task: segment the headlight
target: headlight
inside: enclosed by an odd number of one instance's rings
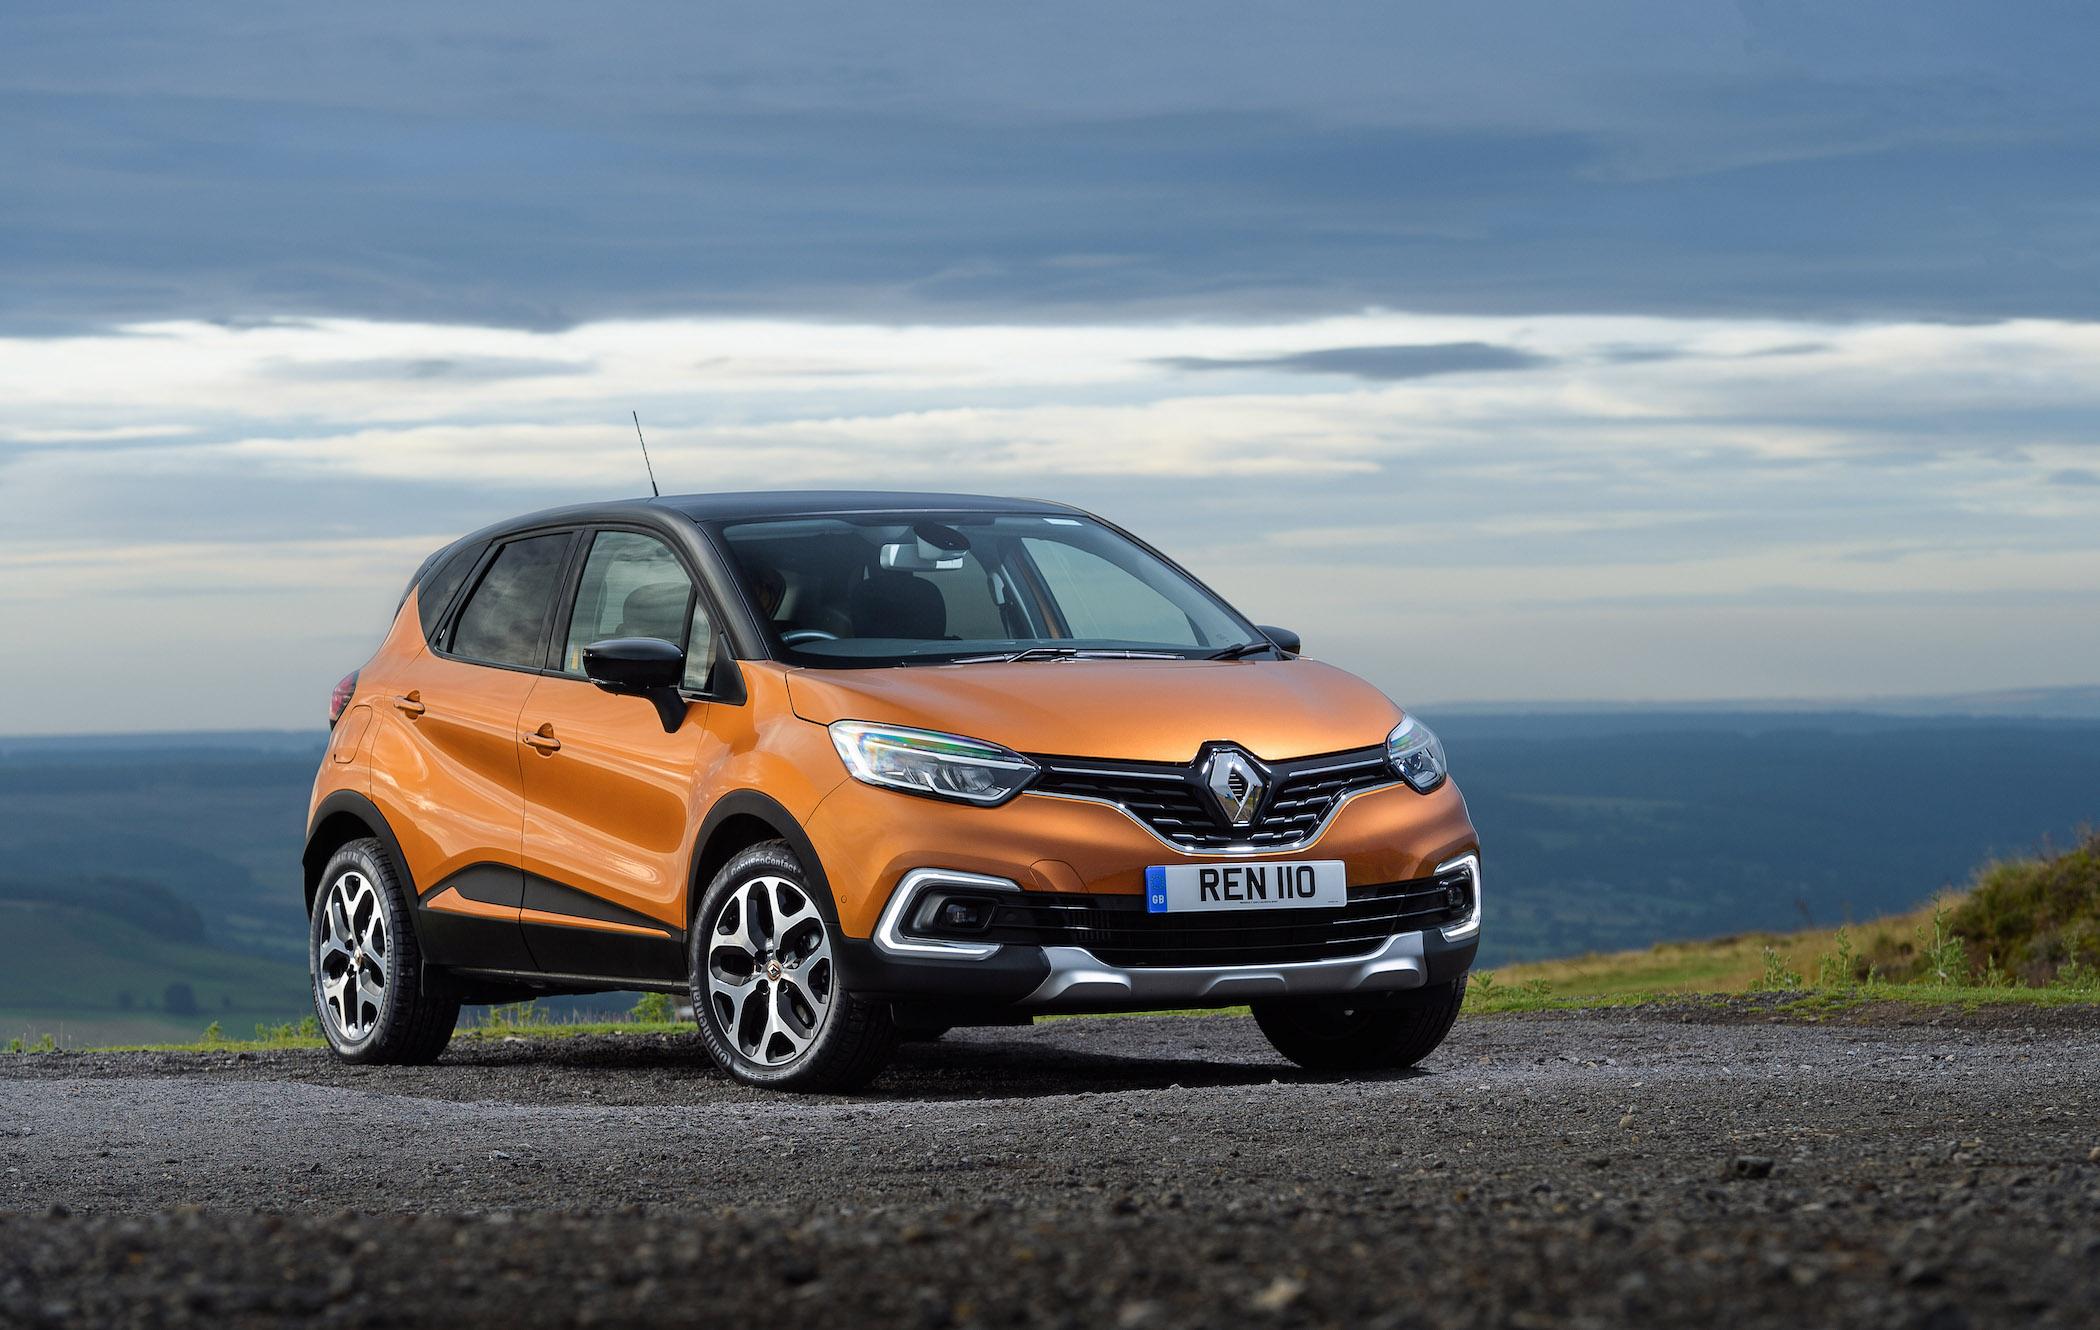
[[[998,804],[1018,793],[1039,768],[1027,758],[996,744],[943,733],[846,720],[832,723],[827,729],[849,772],[863,783],[978,804]]]
[[[1444,750],[1435,734],[1424,724],[1409,715],[1390,734],[1386,743],[1388,760],[1398,774],[1419,792],[1427,793],[1444,780],[1449,773]]]

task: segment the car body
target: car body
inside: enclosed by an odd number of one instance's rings
[[[1256,629],[1186,573],[1115,526],[1063,504],[962,495],[792,492],[675,497],[562,508],[497,524],[445,546],[418,570],[378,651],[337,691],[303,857],[317,1000],[338,1052],[378,1060],[436,1056],[448,1005],[632,988],[692,995],[703,1033],[728,1070],[756,1083],[834,1089],[866,1079],[897,1036],[1065,1012],[1256,1003],[1266,1029],[1297,1013],[1324,1024],[1441,1002],[1413,1026],[1448,1025],[1479,939],[1479,841],[1433,737],[1369,683],[1298,653],[1289,633]],[[797,1014],[821,1026],[849,996],[865,1047],[810,1071]],[[750,945],[751,986],[731,990],[708,948],[802,918],[803,937]],[[1282,906],[1289,869],[1329,904]],[[744,1006],[766,993],[766,1011],[709,1027],[714,1005]],[[1364,1063],[1358,1040],[1330,1044],[1332,1065]],[[756,852],[744,886],[717,881]],[[422,1031],[403,1034],[420,985]],[[820,948],[824,993],[805,992]]]

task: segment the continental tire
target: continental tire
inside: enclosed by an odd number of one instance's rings
[[[451,979],[439,970],[425,973],[414,932],[408,895],[382,844],[376,839],[361,839],[342,846],[324,868],[311,910],[309,952],[312,991],[322,1031],[337,1056],[352,1063],[417,1064],[433,1062],[450,1042],[461,1004]]]
[[[847,1092],[863,1086],[884,1068],[898,1041],[888,1004],[860,999],[845,989],[836,964],[831,904],[819,898],[801,862],[786,842],[771,841],[749,847],[726,864],[704,891],[690,935],[689,978],[696,1021],[707,1051],[729,1076],[758,1087],[809,1092]]]

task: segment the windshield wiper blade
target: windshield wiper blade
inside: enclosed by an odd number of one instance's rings
[[[1274,642],[1264,640],[1241,643],[1225,647],[1211,653],[1205,658],[1213,660],[1235,660],[1261,652],[1274,650]]]
[[[997,653],[953,658],[943,663],[956,664],[989,663],[1011,663],[1030,660],[1052,660],[1090,658],[1133,659],[1180,659],[1178,653],[1109,648],[1084,648],[1064,646],[1036,646],[1009,653]]]

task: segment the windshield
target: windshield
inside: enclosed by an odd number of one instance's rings
[[[1263,638],[1206,590],[1147,550],[1098,522],[1078,517],[1011,514],[890,513],[772,519],[723,524],[717,530],[781,657],[795,664],[830,667],[1086,656],[1201,657]]]

